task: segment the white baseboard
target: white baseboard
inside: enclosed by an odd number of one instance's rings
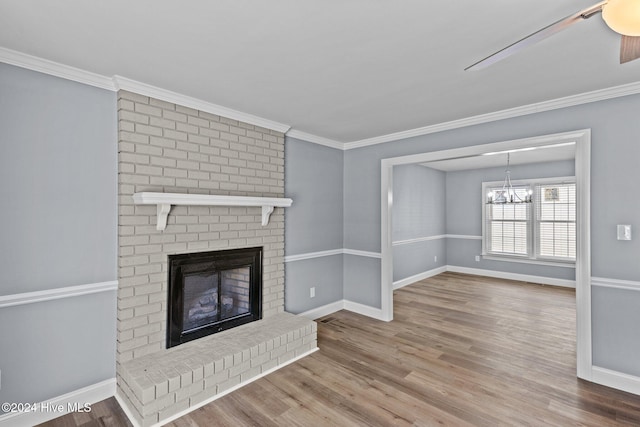
[[[379,320],[385,320],[382,313],[381,309],[358,303],[352,302],[353,301],[344,300],[344,309],[349,311]]]
[[[472,268],[447,265],[446,271],[483,276],[529,282],[562,287],[575,288],[575,281],[573,280],[559,279],[541,276],[530,275],[483,269]]]
[[[319,318],[336,312],[344,309],[344,300],[340,300],[335,302],[300,313],[298,315],[309,319],[314,320]]]
[[[592,374],[591,381],[598,384],[635,394],[640,396],[640,377],[622,373],[604,368],[593,366],[592,369]]]
[[[403,279],[397,281],[393,283],[393,289],[395,290],[427,278],[432,277],[447,271],[514,280],[563,287],[575,288],[575,281],[538,276],[504,272],[498,271],[446,265]],[[343,309],[367,316],[379,320],[387,321],[383,318],[381,309],[345,300],[340,300],[304,312],[297,315],[313,320],[336,312]]]
[[[82,409],[84,404],[94,404],[110,397],[114,396],[116,389],[116,379],[112,378],[71,392],[48,400],[37,404],[36,411],[10,413],[0,416],[0,427],[28,427],[45,422],[72,412],[74,405]]]
[[[212,397],[176,414],[157,423],[152,425],[151,427],[160,427],[218,399],[255,381],[273,372],[299,360],[319,350],[320,348],[316,347],[282,364],[263,372],[262,373],[224,391]],[[116,394],[116,398],[125,413],[129,418],[134,427],[140,427],[140,425],[132,415],[132,413],[126,402],[126,400],[121,398],[117,392]]]
[[[442,266],[437,268],[420,273],[397,281],[393,282],[393,291],[409,285],[433,276],[443,273],[447,271],[447,266]]]
[[[334,313],[343,309],[349,311],[379,320],[385,320],[382,315],[382,311],[381,309],[343,299],[320,307],[315,308],[299,314],[297,315],[313,320]]]

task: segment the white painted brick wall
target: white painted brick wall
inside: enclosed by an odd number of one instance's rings
[[[132,193],[146,191],[277,197],[284,197],[284,137],[281,133],[125,91],[119,91],[118,98],[119,141],[119,257],[118,326],[117,365],[165,349],[167,294],[167,255],[190,252],[256,246],[263,246],[263,317],[267,318],[284,310],[284,214],[282,208],[276,208],[268,226],[262,228],[260,208],[245,208],[176,206],[170,213],[166,230],[162,232],[155,230],[156,206],[133,205]]]

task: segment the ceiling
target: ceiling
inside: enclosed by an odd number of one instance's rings
[[[477,156],[469,156],[436,161],[420,164],[423,166],[447,172],[498,167],[506,167],[508,152],[510,165],[517,165],[535,163],[545,163],[553,161],[570,160],[575,158],[575,142],[557,144],[505,151],[487,153]]]
[[[187,2],[164,0],[68,0],[56,2],[48,0],[8,0],[0,4],[0,46],[107,76],[117,75],[291,126],[295,130],[342,142],[351,142],[634,82],[640,80],[640,61],[619,65],[619,36],[608,29],[600,17],[594,17],[484,70],[463,72],[465,67],[532,32],[592,4],[595,0],[492,0],[486,1],[458,0],[449,2],[362,0],[285,0],[263,1],[233,0],[194,0]]]

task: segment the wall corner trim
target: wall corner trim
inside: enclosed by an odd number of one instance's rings
[[[50,405],[57,408],[62,407],[64,411],[44,411],[40,410],[29,412],[10,413],[0,416],[0,427],[12,427],[31,426],[45,422],[64,415],[70,412],[69,409],[78,403],[81,408],[84,403],[93,404],[114,396],[116,389],[116,379],[112,378],[103,381],[42,402],[38,406],[43,403]]]
[[[286,136],[304,141],[321,145],[340,150],[344,150],[346,145],[342,142],[319,136],[294,129],[290,129],[286,134]]]
[[[0,308],[15,306],[72,297],[110,291],[116,291],[118,287],[118,280],[81,285],[58,288],[45,290],[0,296]]]

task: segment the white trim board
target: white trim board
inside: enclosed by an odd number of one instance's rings
[[[109,77],[59,63],[20,52],[0,47],[0,62],[53,76],[107,90],[115,91],[113,80]]]
[[[10,307],[14,306],[34,303],[78,296],[97,293],[117,290],[118,286],[118,281],[104,282],[82,285],[51,289],[10,295],[0,296],[0,308]]]
[[[382,314],[382,310],[381,309],[358,303],[347,300],[344,300],[344,309],[348,311],[369,317],[374,319],[386,321]]]
[[[351,255],[364,257],[377,258],[381,258],[381,253],[377,252],[361,251],[362,250],[345,249],[347,248],[343,249],[343,253],[347,255]]]
[[[150,85],[120,76],[114,75],[113,80],[116,90],[125,90],[187,107],[247,123],[280,132],[285,134],[291,127],[291,126],[229,108],[175,92]]]
[[[598,384],[638,395],[640,395],[640,377],[627,374],[596,366],[592,366],[592,376],[591,381]]]
[[[312,134],[304,132],[294,129],[290,129],[286,134],[286,136],[300,140],[321,145],[340,150],[344,150],[344,143]]]
[[[545,135],[541,135],[513,140],[467,146],[459,148],[420,153],[396,157],[384,158],[380,159],[380,195],[381,275],[380,285],[382,314],[385,320],[393,320],[393,255],[392,232],[393,200],[393,168],[400,165],[417,164],[450,158],[479,155],[484,153],[572,142],[576,143],[575,168],[578,195],[577,217],[578,235],[582,236],[577,245],[576,283],[577,377],[589,380],[592,366],[591,349],[591,290],[590,205],[591,129],[580,129],[574,131]]]
[[[437,275],[443,273],[447,271],[447,266],[441,266],[412,276],[393,282],[393,291],[420,281]]]
[[[228,394],[269,374],[278,370],[303,358],[319,350],[319,348],[317,347],[294,358],[261,373],[226,390],[180,412],[172,416],[162,420],[158,423],[152,425],[151,427],[157,427],[162,426],[179,418]],[[120,397],[118,392],[115,395],[116,399],[131,422],[135,427],[139,427],[140,425],[132,415],[131,411],[125,400]]]
[[[136,91],[144,95],[153,96],[165,101],[175,103],[281,132],[293,138],[342,150],[348,150],[373,145],[485,123],[589,103],[640,93],[640,82],[635,82],[517,107],[393,133],[349,142],[343,142],[294,129],[291,126],[208,102],[116,75],[109,77],[13,50],[0,47],[0,62],[112,91],[122,89]]]
[[[44,411],[40,410],[31,412],[27,412],[11,413],[0,416],[0,427],[28,427],[45,422],[69,413],[69,406],[79,404],[81,408],[85,403],[94,404],[98,402],[114,396],[116,389],[116,379],[112,378],[71,392],[39,403],[39,408],[44,402],[52,409]],[[60,405],[64,409],[61,411],[56,411]]]
[[[340,300],[318,307],[314,308],[298,314],[298,316],[304,317],[313,320],[317,319],[344,309],[344,300]]]
[[[516,107],[478,115],[422,127],[407,130],[344,143],[326,138],[306,133],[295,131],[295,137],[291,130],[287,135],[303,140],[345,150],[349,150],[431,134],[476,125],[564,108],[640,93],[640,81],[632,83],[601,89]]]
[[[343,149],[348,150],[430,134],[511,118],[569,107],[640,93],[640,81],[631,83],[550,100],[484,114],[469,117],[385,135],[345,143]]]
[[[559,279],[555,278],[540,276],[522,274],[491,270],[472,268],[458,266],[446,265],[446,271],[467,274],[504,279],[534,283],[561,287],[574,288],[576,287],[574,280]]]
[[[456,239],[476,240],[482,240],[482,236],[474,235],[463,235],[451,234],[447,234],[446,236],[447,238]]]
[[[181,105],[257,126],[285,133],[289,130],[292,126],[229,108],[182,94],[116,75],[109,77],[70,66],[5,48],[0,47],[0,62],[35,71],[111,91],[126,90],[172,103]]]
[[[470,235],[442,234],[444,235],[438,235],[421,237],[417,238],[408,239],[393,241],[391,245],[396,246],[410,244],[427,241],[443,239],[455,239],[478,240],[482,240],[482,236]]]
[[[596,286],[603,287],[612,288],[629,290],[640,291],[640,282],[636,281],[621,280],[608,278],[596,277],[592,277],[591,280],[592,286]]]
[[[541,276],[526,275],[511,273],[446,265],[393,282],[393,289],[396,290],[401,288],[448,271],[453,272],[514,280],[553,286],[575,288],[575,282],[570,280],[549,278]],[[297,315],[313,320],[336,312],[346,308],[348,306],[355,307],[357,303],[349,303],[345,300],[341,300],[306,311]],[[592,285],[598,286],[618,288],[636,290],[640,290],[640,282],[624,281],[606,278],[592,277]],[[366,310],[361,310],[359,314],[371,313],[375,316],[368,316],[378,319],[379,309],[358,304],[361,307],[367,307]],[[632,286],[620,286],[615,283],[630,283]]]
[[[336,312],[342,310],[346,310],[378,320],[384,320],[382,317],[382,313],[381,309],[343,299],[298,314],[300,316],[313,320]]]
[[[317,258],[329,256],[340,255],[344,254],[344,249],[341,248],[339,249],[328,250],[315,252],[305,253],[294,255],[284,256],[284,263]]]
[[[393,241],[392,244],[394,246],[398,246],[402,245],[418,243],[428,241],[439,240],[447,238],[447,235],[435,235],[433,236],[428,236],[408,239]]]
[[[335,249],[322,251],[299,254],[286,256],[284,258],[284,263],[298,261],[342,254],[374,258],[381,258],[381,254],[377,252],[373,252],[349,249],[345,248]]]

